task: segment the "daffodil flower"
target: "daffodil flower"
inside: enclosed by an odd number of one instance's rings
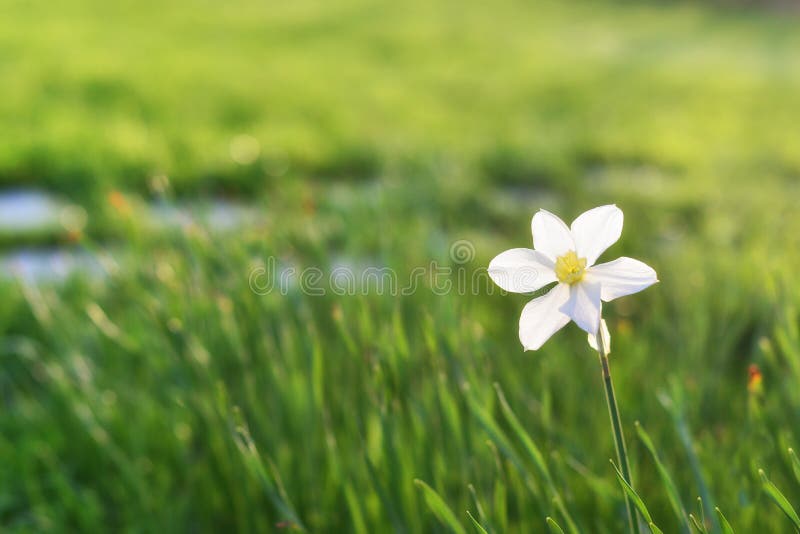
[[[643,290],[658,281],[656,272],[643,262],[624,256],[607,263],[595,264],[600,255],[620,238],[623,224],[623,212],[615,205],[606,205],[589,210],[577,217],[569,227],[557,216],[542,209],[532,218],[533,249],[515,248],[501,253],[490,262],[488,272],[493,281],[504,290],[516,293],[530,293],[557,281],[549,292],[529,302],[522,311],[519,326],[519,338],[525,350],[537,350],[555,333],[571,320],[592,336],[596,335],[600,324],[602,303]]]

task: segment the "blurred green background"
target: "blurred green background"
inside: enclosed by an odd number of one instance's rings
[[[626,213],[623,237],[603,258],[630,255],[656,267],[661,284],[604,307],[613,340],[611,362],[633,466],[635,488],[663,532],[686,532],[702,495],[708,532],[720,532],[717,505],[738,532],[792,532],[792,524],[763,487],[759,469],[800,509],[800,468],[787,449],[800,446],[800,252],[800,38],[798,12],[789,3],[752,6],[682,2],[315,2],[3,1],[0,12],[0,528],[10,532],[476,532],[467,510],[488,532],[546,532],[549,515],[568,532],[622,532],[625,522],[624,501],[609,460],[614,454],[597,358],[573,324],[536,352],[522,353],[516,325],[526,297],[489,290],[439,292],[427,278],[408,296],[361,288],[353,295],[336,295],[326,276],[336,268],[391,267],[402,282],[433,262],[469,276],[506,248],[530,246],[530,217],[541,207],[570,220],[586,209],[613,201]],[[323,271],[316,296],[294,283],[262,292],[252,284],[308,267]],[[451,255],[454,242],[469,242],[466,260]],[[760,388],[747,375],[752,364],[764,374]],[[656,458],[634,421],[651,436]]]

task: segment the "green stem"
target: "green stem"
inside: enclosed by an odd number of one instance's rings
[[[605,349],[606,343],[603,337],[603,331],[602,327],[598,330],[597,339],[598,352],[601,364],[609,415],[612,427],[618,463],[625,481],[633,487],[625,442],[608,361],[608,354]],[[640,534],[639,524],[634,505],[630,497],[625,494],[626,507],[628,515],[630,532],[634,534]]]

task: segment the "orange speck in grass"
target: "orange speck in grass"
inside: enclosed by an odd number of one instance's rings
[[[67,242],[71,243],[75,243],[80,242],[83,237],[83,233],[79,230],[73,230],[68,231],[66,235]]]
[[[311,194],[306,194],[303,198],[302,203],[302,207],[304,214],[309,215],[314,215],[317,210],[317,206],[314,198]]]
[[[131,212],[131,206],[124,194],[119,191],[115,190],[108,194],[108,201],[111,207],[116,210],[121,214],[126,215]]]
[[[759,367],[755,364],[751,364],[748,369],[748,376],[747,389],[750,394],[761,394],[763,391],[763,376]]]
[[[341,307],[337,302],[336,304],[334,304],[331,311],[331,315],[334,321],[339,322],[341,322],[343,318],[343,313]]]
[[[630,321],[626,319],[620,319],[617,324],[617,330],[620,334],[625,335],[630,334],[633,329],[632,325]]]

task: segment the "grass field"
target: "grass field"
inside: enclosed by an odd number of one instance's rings
[[[622,238],[603,258],[638,257],[658,270],[660,284],[604,307],[613,340],[611,363],[638,494],[663,532],[688,532],[701,495],[708,532],[724,532],[717,506],[738,533],[794,531],[760,468],[795,510],[800,510],[800,464],[788,451],[800,447],[800,214],[800,36],[797,13],[708,7],[693,3],[530,2],[286,2],[27,2],[8,0],[0,9],[0,187],[49,191],[87,216],[84,223],[37,235],[0,235],[3,254],[25,247],[52,247],[100,256],[102,271],[37,284],[0,279],[0,530],[12,532],[479,532],[466,511],[489,532],[546,533],[550,516],[567,532],[624,532],[625,497],[608,460],[615,455],[597,356],[572,324],[536,352],[523,352],[516,334],[519,312],[530,297],[502,295],[485,284],[477,291],[458,291],[461,274],[470,277],[504,249],[530,246],[530,217],[541,207],[571,219],[590,207],[614,202],[626,213]],[[147,221],[148,205],[176,206],[215,198],[244,203],[262,215],[227,233],[192,224],[168,231],[156,231]],[[401,283],[432,263],[453,268],[447,292],[424,276],[411,294],[391,295],[369,285],[341,296],[327,275],[343,265],[391,268]],[[269,292],[253,288],[253,274],[276,264],[281,269],[319,268],[324,276],[306,288],[297,282]],[[752,363],[763,372],[763,390],[747,385]],[[468,258],[453,257],[453,245],[467,243]]]

